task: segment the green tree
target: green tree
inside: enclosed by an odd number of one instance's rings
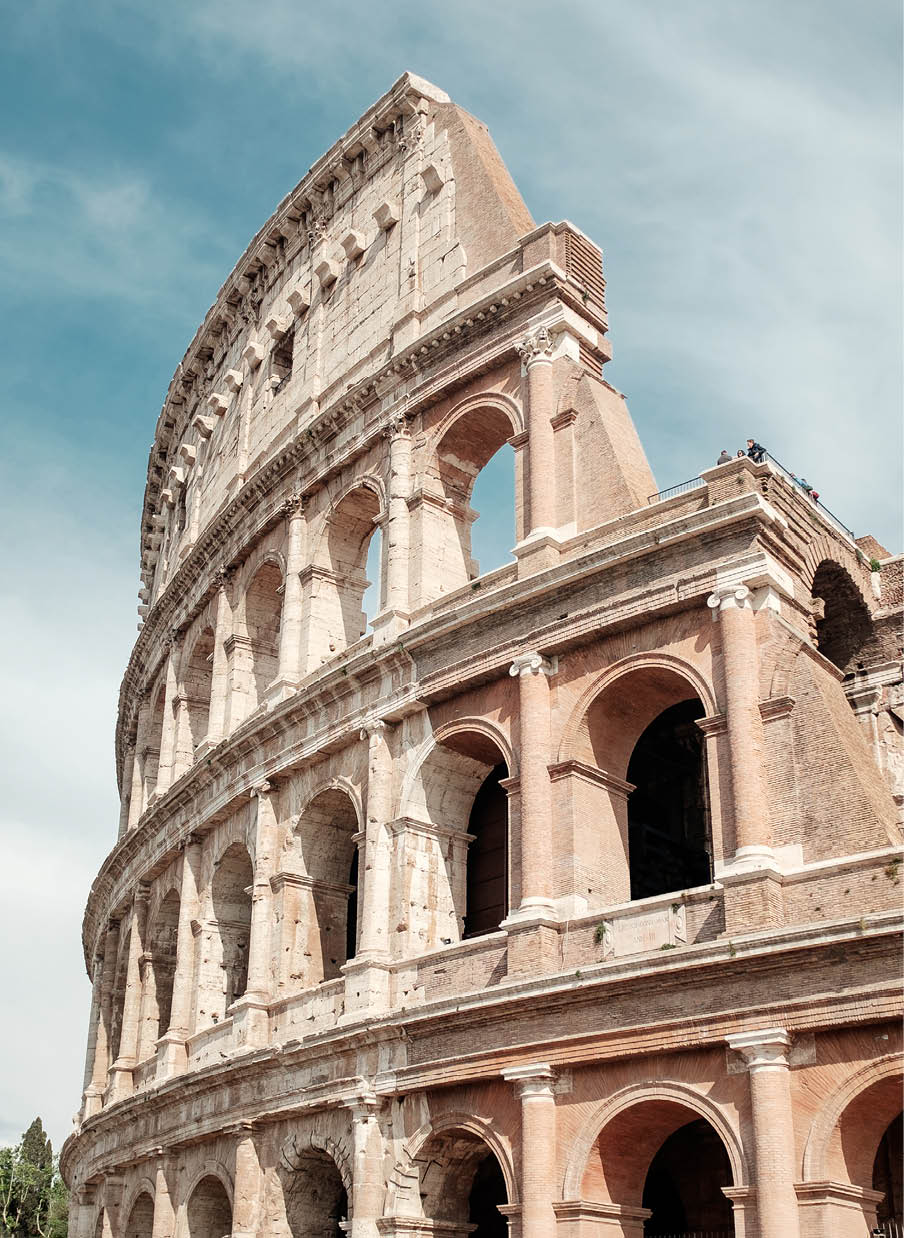
[[[58,1160],[54,1158],[51,1142],[44,1131],[40,1118],[36,1118],[16,1146],[0,1149],[0,1221],[4,1238],[67,1238],[68,1193],[59,1172]]]

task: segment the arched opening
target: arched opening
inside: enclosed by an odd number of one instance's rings
[[[358,851],[356,837],[360,827],[356,808],[350,796],[339,788],[330,788],[315,796],[302,813],[296,830],[301,862],[307,881],[297,890],[299,904],[295,911],[296,931],[293,972],[305,987],[338,977],[343,964],[356,953],[358,928]]]
[[[206,1175],[196,1186],[189,1200],[187,1211],[187,1219],[189,1238],[225,1238],[232,1232],[232,1209],[226,1189],[215,1175]]]
[[[148,725],[148,742],[144,753],[143,774],[143,810],[147,805],[156,790],[159,770],[160,751],[165,717],[165,682],[160,682],[151,697],[152,701]]]
[[[723,1189],[735,1185],[731,1159],[723,1139],[713,1124],[685,1104],[671,1099],[644,1099],[619,1111],[601,1130],[590,1152],[583,1176],[581,1199],[596,1203],[612,1203],[628,1208],[644,1208],[651,1214],[644,1220],[644,1238],[693,1238],[701,1233],[714,1238],[734,1238],[733,1208]]]
[[[120,1048],[131,936],[131,930],[127,919],[120,922],[114,980],[114,986],[111,1010],[110,1047],[110,1065],[114,1063],[119,1056]]]
[[[211,882],[210,895],[211,917],[203,953],[206,957],[198,993],[199,1011],[198,1026],[222,1020],[233,1002],[244,995],[247,987],[248,957],[251,916],[251,889],[253,882],[253,868],[247,851],[241,843],[234,843],[225,852],[218,863]]]
[[[382,559],[383,553],[382,529],[376,525],[368,545],[365,568],[365,588],[362,598],[361,608],[365,618],[365,625],[371,625],[381,606],[382,598],[382,588],[381,583],[383,571]]]
[[[133,1204],[121,1238],[151,1238],[153,1229],[154,1201],[150,1194],[146,1191],[142,1191]]]
[[[696,722],[706,714],[701,701],[696,698],[667,707],[643,732],[632,753],[627,770],[627,781],[635,786],[628,799],[628,835],[631,899],[639,899],[707,884],[712,879],[703,736]]]
[[[514,432],[510,417],[499,408],[490,405],[472,409],[456,419],[439,440],[412,503],[412,540],[421,547],[420,561],[413,566],[412,603],[415,608],[462,587],[470,581],[509,560],[518,534],[515,519],[514,453],[508,443]],[[483,516],[472,541],[472,526],[482,510]],[[481,504],[476,511],[471,502]]]
[[[510,774],[504,755],[496,742],[483,731],[463,729],[443,737],[421,764],[407,798],[404,844],[408,879],[406,951],[412,953],[496,930],[507,914],[509,902],[508,877],[508,799],[502,783]]]
[[[904,1116],[900,1112],[890,1123],[880,1141],[873,1164],[872,1189],[883,1192],[884,1197],[877,1207],[878,1223],[896,1222],[899,1230],[904,1230],[904,1133]]]
[[[249,586],[244,599],[244,622],[251,662],[251,673],[248,685],[248,714],[265,700],[267,688],[277,676],[278,666],[283,580],[281,570],[275,563],[267,562],[259,568]]]
[[[367,619],[363,606],[364,598],[369,583],[367,574],[368,554],[380,514],[380,503],[377,494],[369,486],[359,486],[344,497],[330,515],[324,540],[325,566],[333,586],[331,601],[323,616],[326,628],[327,656],[343,650],[358,641],[366,631]],[[378,610],[382,593],[382,568],[378,559],[371,561],[375,591],[373,602],[374,614]],[[379,542],[373,552],[379,554]]]
[[[156,1041],[169,1029],[176,961],[180,899],[177,890],[171,889],[160,904],[148,928],[146,936],[146,948],[142,960],[142,1024],[140,1034],[140,1060],[145,1060],[154,1053]]]
[[[311,1148],[299,1150],[296,1143],[283,1151],[278,1170],[284,1198],[286,1218],[292,1238],[341,1238],[348,1231],[349,1211],[348,1195],[337,1166],[329,1155]]]
[[[455,1129],[441,1132],[430,1137],[420,1151],[412,1166],[418,1178],[418,1190],[423,1217],[437,1225],[462,1227],[461,1233],[472,1225],[477,1238],[507,1238],[507,1219],[499,1209],[509,1204],[504,1172],[496,1156],[484,1140],[471,1131]]]
[[[812,592],[814,600],[818,599],[820,605],[814,608],[815,624],[815,642],[820,652],[845,674],[856,671],[873,636],[873,627],[870,613],[859,591],[847,571],[837,563],[827,560],[819,565],[813,579]]]
[[[507,766],[502,763],[494,768],[478,789],[470,812],[467,829],[473,840],[468,847],[466,895],[463,937],[472,937],[495,931],[507,914],[508,798],[500,782],[508,776]]]
[[[514,449],[506,442],[484,465],[475,479],[469,499],[474,515],[471,531],[472,576],[484,575],[512,561],[512,547],[516,544],[515,517],[515,504]]]
[[[193,760],[194,751],[206,738],[208,731],[215,635],[212,627],[206,627],[195,642],[183,675],[183,694],[185,699],[188,731],[185,742],[185,759],[188,764]]]
[[[704,1233],[712,1238],[730,1238],[734,1233],[731,1204],[722,1191],[732,1183],[730,1163],[725,1148],[712,1126],[703,1119],[698,1119],[682,1127],[667,1138],[654,1157],[646,1176],[641,1205],[653,1213],[644,1223],[644,1238],[676,1237]]]
[[[704,739],[697,723],[708,711],[690,679],[675,666],[641,663],[614,675],[587,708],[570,746],[574,760],[562,768],[564,811],[571,814],[576,891],[598,906],[675,892],[704,885],[711,880],[712,850]],[[586,766],[596,767],[600,774],[591,778]]]

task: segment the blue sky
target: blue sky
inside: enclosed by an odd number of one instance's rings
[[[118,685],[135,632],[138,519],[150,438],[169,379],[205,310],[247,242],[307,168],[405,68],[427,77],[487,123],[536,221],[570,218],[603,245],[615,357],[606,374],[625,394],[661,487],[689,478],[751,434],[813,483],[844,522],[900,551],[901,379],[901,38],[899,4],[878,0],[862,7],[830,0],[600,0],[317,4],[286,0],[159,0],[155,2],[34,0],[5,13],[0,85],[0,254],[5,344],[0,464],[4,696],[0,898],[6,993],[16,995],[0,1033],[0,1140],[16,1138],[39,1111],[58,1145],[78,1102],[89,993],[77,937],[89,880],[116,833],[111,741]],[[475,498],[489,539],[477,553],[488,567],[508,532],[493,534],[492,493]]]

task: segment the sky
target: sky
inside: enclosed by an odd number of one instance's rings
[[[37,1112],[59,1147],[79,1102],[90,993],[80,949],[80,918],[92,876],[115,839],[117,816],[112,744],[118,686],[135,636],[139,518],[149,444],[170,377],[219,287],[253,235],[308,168],[406,68],[431,80],[487,124],[536,222],[569,218],[603,246],[613,357],[605,375],[625,394],[660,487],[683,482],[752,435],[819,488],[825,503],[849,526],[901,551],[901,14],[896,0],[854,5],[836,0],[459,0],[334,0],[329,6],[304,0],[31,0],[4,12],[0,70],[0,282],[5,351],[0,409],[0,679],[4,692],[0,802],[0,981],[8,1002],[0,1027],[0,1142],[16,1140]],[[475,553],[489,569],[511,543],[509,517],[487,485],[476,496]]]

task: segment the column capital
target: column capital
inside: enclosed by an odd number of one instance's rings
[[[294,490],[282,501],[280,508],[280,513],[290,519],[304,515],[304,501],[300,491]]]
[[[235,574],[237,568],[233,565],[226,565],[215,570],[212,577],[214,584],[220,589],[224,589]]]
[[[515,346],[523,365],[526,369],[537,363],[551,363],[554,343],[549,329],[544,325],[529,333],[521,340]]]
[[[409,419],[407,414],[403,412],[399,412],[391,416],[382,430],[383,436],[391,440],[397,438],[409,436],[411,431]]]
[[[251,798],[262,798],[276,789],[276,785],[275,780],[265,778],[253,784],[250,791]]]
[[[534,675],[541,673],[549,677],[555,674],[558,668],[556,657],[548,659],[536,651],[528,651],[515,656],[509,670],[510,676],[515,677],[526,675]]]
[[[748,1070],[752,1073],[766,1069],[787,1069],[789,1064],[788,1059],[791,1038],[788,1032],[780,1028],[771,1028],[750,1032],[738,1033],[727,1037],[727,1045],[733,1050],[740,1053],[744,1057]]]
[[[360,729],[359,738],[364,739],[371,739],[376,738],[382,735],[385,736],[389,729],[390,724],[383,720],[378,719],[374,719],[364,723]]]
[[[733,608],[743,609],[752,607],[749,588],[745,585],[728,584],[724,585],[717,585],[707,600],[707,606],[715,612]]]
[[[555,1072],[548,1063],[529,1063],[503,1069],[501,1073],[504,1080],[513,1084],[517,1098],[540,1096],[550,1097],[554,1096]]]

